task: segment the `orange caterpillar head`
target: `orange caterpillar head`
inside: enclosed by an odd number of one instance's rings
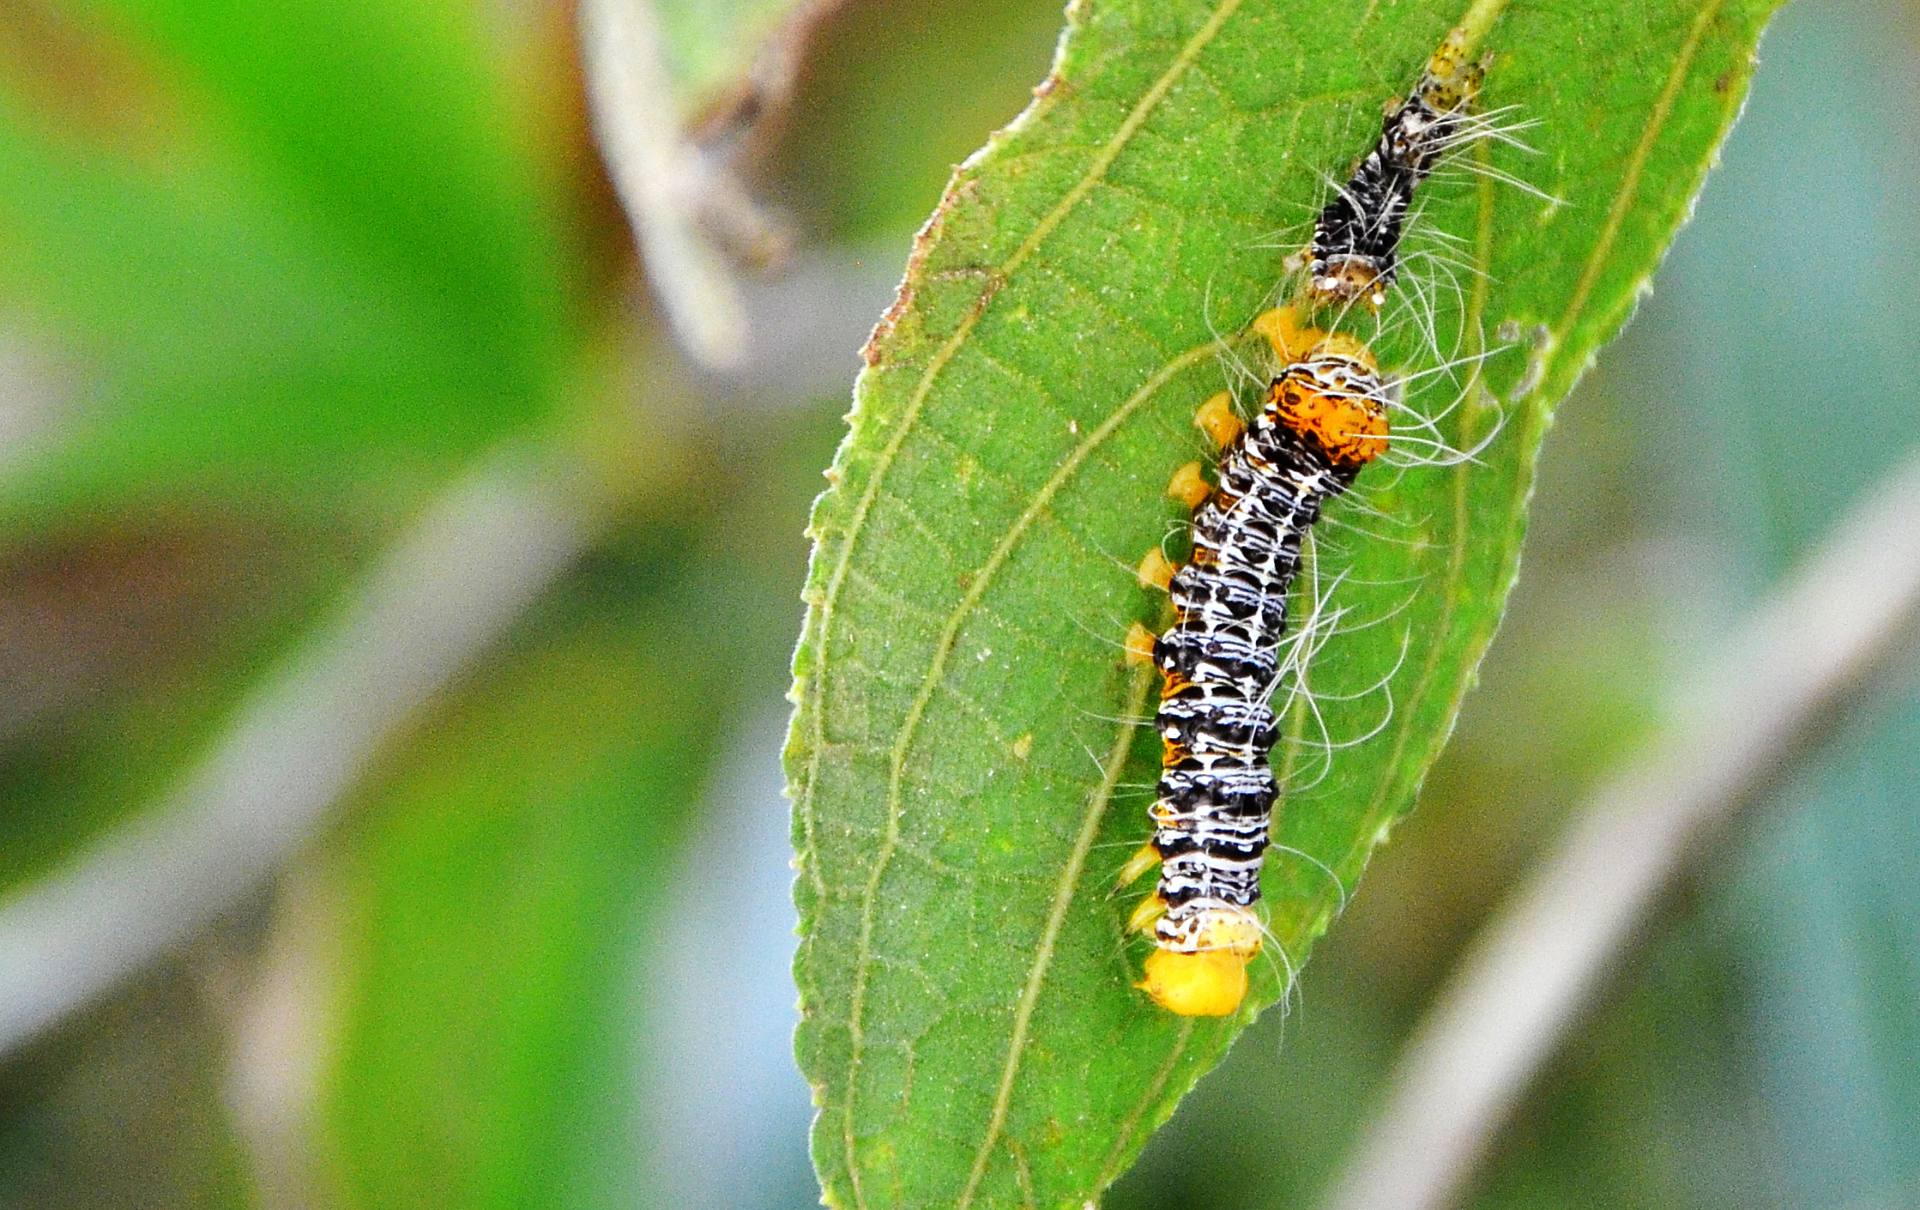
[[[1181,1016],[1227,1016],[1237,1011],[1248,987],[1247,965],[1260,950],[1262,933],[1260,922],[1244,907],[1210,906],[1181,922],[1179,945],[1193,948],[1158,948],[1145,960],[1143,980],[1137,985],[1164,1009]]]
[[[1389,430],[1384,387],[1371,351],[1360,341],[1345,334],[1333,334],[1318,342],[1305,359],[1288,366],[1270,387],[1265,406],[1279,424],[1319,448],[1337,468],[1356,470],[1386,451]]]

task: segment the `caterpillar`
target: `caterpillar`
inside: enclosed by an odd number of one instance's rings
[[[1430,175],[1442,155],[1465,140],[1494,133],[1485,125],[1469,124],[1469,112],[1484,80],[1485,61],[1468,63],[1468,35],[1456,28],[1433,53],[1413,90],[1387,113],[1378,139],[1318,216],[1307,252],[1306,298],[1311,305],[1347,305],[1357,300],[1375,311],[1383,303],[1396,275],[1402,230],[1416,187]]]
[[[1297,326],[1292,308],[1281,308],[1255,321],[1284,363],[1255,418],[1243,427],[1223,391],[1200,409],[1195,421],[1221,449],[1217,486],[1209,486],[1194,462],[1175,474],[1168,491],[1193,508],[1191,559],[1177,570],[1154,550],[1140,573],[1170,592],[1175,620],[1157,638],[1136,623],[1126,642],[1130,660],[1154,663],[1164,680],[1156,721],[1163,744],[1162,770],[1151,812],[1155,835],[1120,872],[1123,885],[1160,865],[1158,887],[1131,916],[1130,931],[1152,931],[1154,945],[1139,985],[1160,1006],[1183,1016],[1222,1016],[1236,1011],[1247,989],[1246,966],[1261,949],[1263,926],[1254,911],[1277,785],[1268,760],[1278,729],[1269,703],[1287,620],[1287,593],[1300,564],[1301,541],[1328,501],[1345,491],[1365,465],[1386,450],[1388,436],[1386,390],[1370,349],[1356,338]]]

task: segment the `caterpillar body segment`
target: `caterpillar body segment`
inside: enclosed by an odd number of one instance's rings
[[[1402,230],[1417,186],[1430,175],[1443,154],[1478,132],[1467,123],[1484,76],[1484,61],[1469,62],[1466,36],[1456,29],[1438,48],[1411,92],[1387,112],[1379,138],[1317,218],[1308,250],[1306,296],[1313,305],[1346,305],[1357,302],[1374,311],[1381,306],[1396,277]]]
[[[1279,730],[1270,703],[1287,623],[1287,593],[1300,564],[1301,541],[1328,501],[1345,491],[1363,466],[1384,451],[1387,439],[1386,394],[1371,354],[1357,339],[1298,328],[1290,315],[1262,317],[1263,333],[1283,329],[1306,349],[1272,380],[1260,413],[1223,449],[1216,486],[1198,504],[1192,521],[1193,555],[1167,582],[1174,610],[1173,625],[1152,641],[1151,658],[1164,678],[1156,722],[1164,747],[1150,846],[1160,868],[1157,889],[1132,920],[1137,929],[1151,925],[1154,944],[1140,986],[1161,1006],[1184,1016],[1220,1016],[1236,1012],[1247,988],[1246,964],[1260,952],[1263,926],[1253,910],[1278,787],[1268,761]],[[1139,853],[1122,874],[1138,878],[1154,864]]]
[[[1227,1016],[1237,1011],[1248,987],[1247,964],[1258,952],[1262,925],[1252,913],[1244,910],[1234,915],[1222,913],[1215,927],[1220,939],[1215,948],[1187,951],[1159,948],[1147,958],[1139,987],[1164,1008],[1181,1016]]]

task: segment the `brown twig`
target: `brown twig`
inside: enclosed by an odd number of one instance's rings
[[[737,362],[747,332],[738,287],[725,256],[703,229],[698,214],[702,194],[711,188],[699,149],[682,136],[679,116],[669,88],[658,19],[650,0],[582,0],[579,11],[584,65],[592,123],[610,176],[633,230],[652,286],[677,340],[698,363],[713,369],[727,369]]]
[[[385,737],[474,660],[581,551],[594,530],[589,509],[545,460],[516,451],[493,461],[436,504],[386,558],[344,616],[241,707],[236,722],[180,787],[108,835],[68,866],[0,901],[0,1055],[16,1047],[189,937],[261,882],[301,843],[372,758]]]

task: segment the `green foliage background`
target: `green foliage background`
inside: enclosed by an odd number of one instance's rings
[[[0,1205],[804,1205],[819,1194],[806,1152],[808,1092],[791,1065],[787,825],[772,754],[806,561],[805,513],[838,438],[857,347],[952,167],[1028,103],[1062,25],[1055,0],[858,1],[814,23],[792,108],[750,140],[751,185],[788,215],[816,292],[751,334],[805,339],[740,379],[693,374],[657,331],[586,136],[566,10],[437,0],[346,4],[32,0],[0,16],[0,905],[152,808],[340,606],[432,498],[502,443],[534,447],[595,483],[603,520],[591,550],[475,666],[394,736],[325,829],[259,894],[110,997],[0,1060]],[[1750,112],[1636,325],[1561,410],[1544,452],[1524,577],[1447,755],[1306,974],[1292,1014],[1269,1013],[1193,1093],[1105,1200],[1112,1207],[1311,1204],[1379,1091],[1387,1064],[1466,937],[1593,779],[1660,723],[1681,652],[1711,641],[1916,434],[1909,351],[1917,235],[1895,205],[1920,179],[1920,154],[1890,133],[1920,121],[1909,65],[1920,24],[1897,0],[1787,9],[1765,43]],[[1878,705],[1704,866],[1518,1113],[1472,1201],[1490,1207],[1899,1204],[1920,1182],[1920,1045],[1908,1007],[1916,969],[1912,692]],[[1274,273],[1257,239],[1285,225],[1307,179],[1262,171],[1274,146],[1354,142],[1452,16],[1423,9],[1346,74],[1291,135],[1248,123],[1225,175],[1166,178],[1195,204],[1264,189],[1234,214],[1194,213],[1194,245],[1145,247],[1125,223],[1073,235],[1103,274],[1174,262],[1213,276],[1211,303],[1192,307],[1192,272],[1127,280],[1169,322],[1237,327]],[[1147,406],[1128,456],[1092,467],[1082,517],[1128,562],[1158,522],[1141,511],[1191,442],[1184,418],[1214,368],[1200,363]],[[1581,119],[1646,89],[1616,51],[1682,36],[1698,8],[1608,33],[1568,7],[1517,7],[1502,23],[1566,26],[1602,82],[1584,93],[1535,87],[1548,65],[1515,53],[1499,70],[1547,120],[1535,142],[1572,142]],[[704,114],[782,8],[662,4],[686,113]],[[1070,404],[1098,417],[1144,358],[1086,292],[1056,281],[1026,309],[1089,340]],[[1064,587],[1096,633],[1150,606],[1106,568]],[[1541,410],[1512,411],[1487,491],[1517,490]],[[1112,715],[1121,685],[1072,621],[1048,618]],[[1583,179],[1553,222],[1578,233],[1604,221],[1605,181]],[[1083,753],[1035,738],[1034,757],[1073,791],[1094,776]],[[1566,288],[1545,242],[1541,279],[1499,273],[1489,303]],[[1131,70],[1117,62],[1082,130],[1111,130]],[[1644,265],[1597,287],[1596,333],[1618,318]],[[1324,882],[1291,869],[1297,928],[1317,923]],[[1125,1073],[1171,1053],[1139,1038],[1104,1070]],[[1850,262],[1857,289],[1831,290],[1834,247],[1881,250]],[[1411,471],[1381,497],[1421,491],[1474,476]],[[1051,700],[1042,714],[1112,738],[1112,725]],[[1144,1029],[1116,990],[1087,1016]],[[1297,812],[1303,835],[1332,838],[1351,823]],[[1551,157],[1513,165],[1547,187],[1564,169]],[[1497,190],[1497,223],[1517,223],[1531,202]],[[1010,1200],[997,1158],[975,1204]],[[1111,951],[1094,971],[1108,988],[1129,955]],[[1471,183],[1434,194],[1470,215]],[[1082,1047],[1043,1016],[1036,1039]],[[1848,408],[1809,407],[1847,381]],[[1191,31],[1166,7],[1165,47]],[[998,1071],[1003,1046],[961,1057]],[[979,282],[943,278],[962,307]],[[1287,30],[1321,18],[1284,5]]]

